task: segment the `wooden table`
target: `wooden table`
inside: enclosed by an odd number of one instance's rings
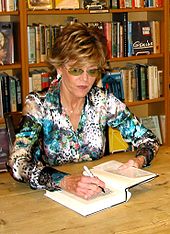
[[[132,197],[128,202],[102,211],[87,217],[84,217],[65,207],[51,200],[44,196],[44,191],[32,190],[26,185],[13,180],[8,173],[0,173],[0,233],[7,234],[35,234],[55,233],[60,234],[137,234],[146,234],[159,233],[163,234],[170,233],[170,147],[161,147],[157,156],[153,162],[151,167],[146,169],[160,174],[160,176],[154,180],[146,184],[138,186],[132,189]],[[90,167],[111,159],[115,159],[124,162],[128,159],[133,156],[134,153],[119,153],[105,157],[100,160],[86,164]],[[60,169],[73,173],[82,171],[83,163],[78,164],[70,164],[60,167]]]

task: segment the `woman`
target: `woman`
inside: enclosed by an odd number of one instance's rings
[[[95,85],[100,76],[106,61],[106,41],[100,30],[94,27],[87,27],[85,24],[75,23],[65,27],[57,38],[50,61],[52,65],[56,68],[58,80],[53,82],[50,88],[44,97],[42,97],[36,93],[28,95],[24,109],[25,118],[20,133],[16,134],[16,139],[14,147],[8,163],[13,177],[19,181],[28,182],[33,189],[44,189],[51,190],[64,189],[70,192],[87,199],[94,195],[98,194],[105,185],[102,181],[95,177],[93,178],[81,175],[69,175],[53,168],[52,166],[66,163],[87,161],[99,159],[103,156],[105,143],[105,131],[106,125],[119,129],[126,140],[133,143],[137,148],[136,158],[131,160],[124,165],[129,166],[141,167],[149,164],[158,150],[159,146],[158,140],[153,133],[140,124],[135,116],[129,111],[127,107],[112,94],[107,94]]]

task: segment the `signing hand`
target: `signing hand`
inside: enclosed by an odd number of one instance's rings
[[[105,186],[104,182],[103,182],[96,177],[92,177],[80,175],[68,175],[70,176],[65,176],[61,181],[59,186],[64,190],[74,194],[78,196],[85,198],[83,199],[88,199],[100,193],[101,191],[102,190],[98,187],[100,186],[103,188],[105,188]]]

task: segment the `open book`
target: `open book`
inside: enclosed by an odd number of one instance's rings
[[[142,169],[139,169],[132,167],[125,169],[118,169],[123,164],[117,161],[113,160],[105,163],[100,164],[91,169],[92,173],[103,181],[104,181],[106,186],[105,193],[101,192],[99,195],[88,200],[84,199],[72,194],[65,191],[53,191],[55,192],[46,191],[45,195],[50,198],[59,203],[75,211],[84,216],[86,216],[104,209],[110,207],[126,202],[130,199],[131,195],[129,189],[133,187],[142,183],[148,182],[158,176],[158,174],[146,171]],[[86,172],[82,173],[86,175]]]

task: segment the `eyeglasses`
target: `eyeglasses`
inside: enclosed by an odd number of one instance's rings
[[[79,76],[85,72],[83,69],[79,68],[71,68],[67,69],[64,65],[64,67],[68,72],[70,75],[75,76]],[[101,69],[99,68],[92,68],[94,69],[90,69],[86,70],[86,72],[89,76],[97,78],[101,73]]]

